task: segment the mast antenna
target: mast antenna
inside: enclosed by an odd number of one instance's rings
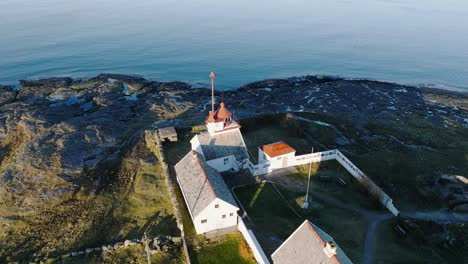
[[[210,76],[209,76],[211,80],[212,92],[212,111],[214,114],[214,103],[215,105],[214,98],[214,80],[216,76],[215,72],[213,70],[210,74]]]

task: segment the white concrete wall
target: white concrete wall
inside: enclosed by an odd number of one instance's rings
[[[228,170],[233,169],[237,172],[240,168],[235,157],[236,156],[231,155],[229,156],[211,160],[207,161],[207,164],[214,168],[219,172],[223,172]],[[227,161],[225,164],[224,160],[226,157]]]
[[[193,219],[193,221],[197,234],[202,234],[211,231],[225,228],[235,226],[237,225],[237,214],[238,208],[218,198],[217,198],[212,202],[198,215]],[[205,223],[201,223],[205,218],[208,221]],[[219,204],[219,208],[215,208],[215,204]],[[221,217],[226,214],[226,219]],[[230,216],[231,212],[234,215]]]
[[[212,136],[216,131],[220,131],[223,130],[224,126],[224,122],[215,122],[211,123],[206,123],[208,133],[209,132]]]
[[[201,145],[197,136],[194,136],[190,141],[191,145],[191,149],[203,155],[203,151],[202,150]]]
[[[239,230],[242,234],[247,243],[251,249],[257,262],[257,263],[264,264],[270,264],[270,263],[263,250],[257,240],[253,232],[246,227],[242,219],[239,216],[238,221],[238,228]]]
[[[269,164],[270,164],[269,168],[269,172],[270,171],[277,169],[289,167],[294,165],[291,164],[295,164],[296,161],[295,156],[295,152],[291,152],[293,153],[290,153],[282,155],[275,157],[271,157],[267,155],[266,154],[266,159]],[[284,159],[288,159],[287,160],[286,166],[284,166]]]

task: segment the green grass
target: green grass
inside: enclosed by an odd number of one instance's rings
[[[0,259],[25,261],[34,258],[33,254],[54,256],[86,248],[99,246],[104,243],[111,243],[128,239],[140,238],[146,230],[150,237],[160,234],[164,234],[176,236],[180,234],[177,228],[171,204],[167,202],[168,194],[164,179],[160,171],[159,165],[154,164],[155,159],[139,140],[130,154],[118,161],[107,164],[102,164],[94,170],[87,172],[87,176],[83,176],[83,187],[79,190],[51,208],[25,215],[12,216],[13,221],[10,228],[0,234]]]
[[[94,252],[90,254],[83,256],[70,257],[63,260],[59,260],[56,262],[52,262],[50,263],[67,264],[100,264],[129,263],[140,264],[147,263],[147,257],[143,254],[145,254],[145,249],[143,245],[138,245],[125,248],[119,248],[119,249],[110,251],[105,254],[105,259],[101,258],[101,252]],[[150,256],[151,263],[166,264],[181,264],[185,263],[182,253],[181,255],[178,249],[174,251],[164,252],[165,251],[160,251]]]
[[[358,181],[335,160],[328,161],[312,164],[309,192],[318,193],[338,199],[342,204],[371,211],[379,211],[380,207],[380,204],[369,196],[366,191]],[[298,166],[298,173],[285,176],[284,177],[304,187],[307,186],[307,182],[309,169],[309,164]],[[346,186],[342,186],[337,182],[341,177],[347,184]],[[320,176],[326,176],[330,179],[326,181],[320,179]]]
[[[438,175],[447,174],[464,175],[468,168],[468,129],[450,124],[446,127],[435,127],[430,121],[418,116],[410,116],[403,119],[385,122],[378,120],[371,120],[366,123],[357,125],[353,120],[324,114],[304,113],[294,113],[298,115],[313,120],[320,121],[333,125],[335,128],[299,121],[295,123],[286,120],[284,115],[260,117],[241,121],[243,125],[244,138],[249,149],[250,154],[253,160],[257,159],[257,146],[283,140],[298,150],[298,153],[307,153],[312,145],[315,150],[331,149],[338,148],[369,177],[392,198],[396,207],[402,210],[410,210],[415,209],[434,210],[448,205],[431,189],[433,178]],[[346,145],[338,145],[335,141],[343,136],[352,142]],[[405,146],[397,141],[404,142]]]
[[[280,186],[276,186],[278,190],[270,183],[238,188],[234,191],[247,211],[248,214],[256,225],[284,240],[306,219],[308,219],[333,237],[353,261],[359,262],[362,257],[363,247],[367,225],[366,221],[358,214],[349,210],[335,207],[322,201],[318,198],[312,197],[309,209],[303,210],[301,207],[304,200],[304,194],[290,190]],[[275,249],[269,249],[270,253]],[[282,195],[286,201],[281,197]]]
[[[174,165],[181,159],[191,150],[191,146],[190,141],[195,135],[190,129],[178,129],[178,142],[168,142],[164,143],[164,151],[166,159],[169,165]]]
[[[202,247],[191,252],[191,259],[192,263],[197,264],[210,264],[225,263],[248,264],[252,264],[257,263],[253,260],[253,256],[240,233],[232,233],[221,237],[219,241],[209,243],[205,243]]]
[[[411,235],[405,238],[400,237],[392,228],[399,222],[396,218],[391,220],[388,220],[380,224],[377,231],[376,244],[376,249],[374,261],[377,263],[402,263],[403,261],[407,263],[443,263],[445,262],[438,253],[431,248],[426,241],[423,241],[415,239]]]

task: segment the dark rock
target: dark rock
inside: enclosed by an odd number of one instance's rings
[[[51,87],[53,88],[66,87],[70,86],[74,82],[72,78],[68,77],[52,77],[54,78],[50,78],[35,80],[20,80],[19,82],[21,87]]]

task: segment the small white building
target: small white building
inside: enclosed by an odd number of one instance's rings
[[[291,166],[291,162],[295,160],[296,150],[284,142],[280,141],[275,143],[270,144],[259,147],[258,152],[258,158],[259,164],[269,164],[268,172],[278,169],[285,168]]]
[[[209,115],[205,122],[208,130],[193,137],[191,141],[192,150],[196,151],[204,157],[207,163],[219,172],[229,171],[227,170],[236,171],[246,167],[249,159],[247,149],[240,130],[240,125],[232,118],[232,114],[226,109],[224,102],[220,102],[220,108],[214,112],[209,111]]]
[[[283,243],[271,256],[274,264],[316,264],[320,263],[325,264],[352,264],[351,260],[346,255],[340,247],[336,243],[333,238],[306,219]]]
[[[176,177],[192,220],[198,235],[213,231],[221,231],[224,229],[237,229],[238,218],[237,213],[239,209],[230,191],[218,171],[208,165],[206,161],[202,155],[194,151],[190,151],[175,165]]]

